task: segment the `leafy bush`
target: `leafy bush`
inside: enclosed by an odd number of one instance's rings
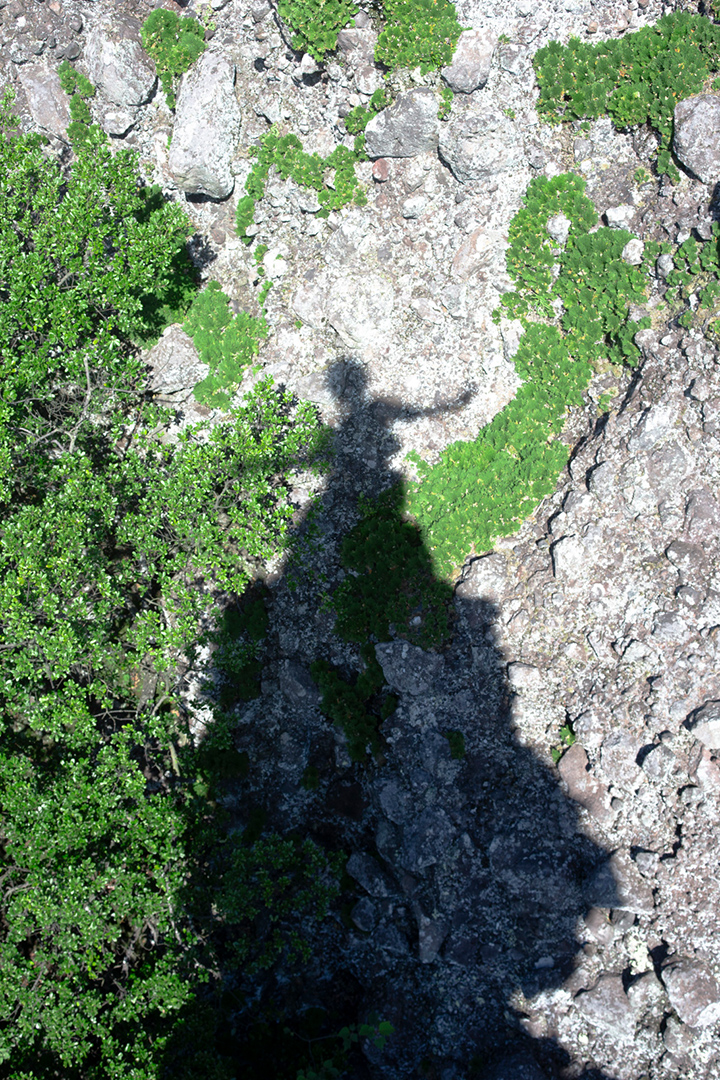
[[[357,13],[359,6],[352,0],[279,0],[278,9],[281,18],[293,31],[292,46],[295,50],[308,53],[318,62],[322,61],[327,53],[336,49],[338,32],[348,25]]]
[[[173,448],[162,437],[171,415],[147,402],[146,376],[132,343],[157,330],[165,310],[192,286],[178,271],[189,226],[183,213],[140,185],[127,152],[113,155],[90,128],[67,181],[41,151],[39,135],[0,138],[0,358],[4,393],[0,416],[0,858],[0,993],[7,1022],[0,1031],[0,1061],[6,1074],[36,1080],[58,1074],[83,1080],[159,1080],[170,1060],[176,1076],[231,1077],[212,1042],[212,1024],[202,1023],[224,964],[241,965],[240,977],[289,953],[304,954],[299,925],[322,914],[334,892],[336,867],[315,847],[250,829],[230,840],[218,803],[223,769],[241,777],[250,763],[233,752],[231,729],[222,714],[200,747],[191,741],[179,700],[178,656],[193,651],[200,616],[208,613],[202,578],[241,594],[257,561],[282,547],[292,512],[289,493],[294,468],[322,467],[328,444],[312,410],[264,381],[222,427],[187,429]],[[262,612],[252,609],[243,625],[251,649],[262,630]],[[220,659],[231,673],[239,657],[220,639]],[[3,128],[17,126],[4,95],[0,113]]]
[[[375,60],[392,70],[399,68],[413,69],[419,66],[422,74],[438,69],[451,63],[453,54],[463,29],[457,21],[455,5],[449,0],[384,0],[383,11],[385,25],[379,36],[375,51]]]
[[[437,464],[431,468],[415,456],[422,480],[407,491],[406,508],[419,525],[439,574],[450,574],[470,552],[486,551],[498,537],[512,533],[543,497],[552,492],[569,453],[559,439],[567,407],[580,404],[595,365],[602,361],[636,363],[639,352],[632,339],[650,320],[631,321],[628,304],[645,300],[649,257],[641,268],[627,265],[620,256],[631,235],[621,230],[599,229],[589,232],[597,219],[580,177],[562,175],[550,180],[542,176],[531,182],[510,227],[507,269],[517,287],[500,300],[508,315],[522,319],[525,331],[515,358],[515,369],[524,382],[516,396],[479,434],[474,442],[457,442],[448,447]],[[561,249],[548,231],[548,221],[562,213],[569,222],[568,240]]]
[[[175,12],[159,7],[148,15],[141,28],[141,39],[143,46],[155,63],[162,88],[166,95],[166,103],[170,109],[174,109],[176,102],[176,80],[185,73],[204,51],[206,47],[204,39],[205,31],[201,23],[190,17],[179,18]]]
[[[702,90],[710,73],[720,70],[720,27],[705,17],[679,11],[664,17],[655,24],[623,37],[592,44],[572,38],[566,47],[554,42],[538,50],[533,61],[540,92],[537,111],[552,121],[600,117],[608,113],[620,128],[649,122],[660,134],[661,146],[658,158],[658,171],[678,175],[670,159],[674,108],[677,102]]]

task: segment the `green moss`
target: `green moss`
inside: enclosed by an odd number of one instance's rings
[[[358,5],[351,0],[279,0],[278,9],[281,18],[293,31],[292,46],[295,50],[308,53],[318,62],[322,61],[327,53],[336,50],[338,32],[346,27],[358,12]]]
[[[655,24],[623,37],[592,44],[572,38],[566,47],[555,41],[537,51],[533,62],[540,91],[537,112],[552,122],[610,115],[618,127],[625,128],[648,123],[658,131],[661,141],[657,170],[676,178],[679,174],[670,160],[674,109],[677,102],[702,91],[709,75],[720,69],[720,27],[707,18],[685,12],[666,15]]]
[[[360,651],[365,667],[352,682],[345,679],[327,661],[317,660],[311,666],[311,673],[322,694],[321,709],[327,716],[341,727],[346,737],[351,760],[358,763],[365,762],[368,753],[377,754],[382,746],[379,727],[383,719],[390,714],[384,706],[390,696],[381,693],[384,682],[384,677],[371,643],[366,643]]]
[[[450,745],[451,757],[454,760],[463,760],[465,756],[465,740],[462,732],[452,730],[444,733],[444,735]]]
[[[236,226],[240,237],[249,245],[253,239],[245,234],[253,220],[255,203],[263,197],[270,170],[274,166],[282,180],[292,179],[297,185],[317,191],[321,208],[316,216],[326,218],[332,210],[338,210],[351,203],[360,206],[366,205],[367,197],[355,174],[355,164],[364,158],[363,151],[353,152],[341,144],[326,158],[305,152],[299,139],[294,134],[280,135],[274,126],[251,151],[256,161],[245,184],[246,195],[239,200],[236,210]],[[332,186],[328,182],[330,170],[336,170]]]

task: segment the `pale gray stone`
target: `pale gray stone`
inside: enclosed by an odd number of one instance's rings
[[[462,580],[456,588],[455,595],[462,600],[473,601],[481,600],[498,605],[512,590],[512,585],[509,579],[507,560],[501,553],[493,553],[476,559],[464,568]]]
[[[631,1036],[635,1025],[633,1010],[623,987],[621,975],[605,974],[601,976],[590,990],[579,993],[574,1000],[580,1012],[595,1026],[603,1028],[620,1038],[625,1039]]]
[[[216,52],[205,51],[183,76],[177,98],[175,121],[168,159],[168,168],[179,188],[189,194],[203,194],[216,199],[225,199],[232,193],[235,182],[231,167],[241,129],[241,111],[234,91],[236,75],[235,65]]]
[[[499,174],[515,170],[523,162],[523,145],[516,123],[502,113],[499,109],[489,108],[477,113],[458,113],[442,125],[438,147],[440,158],[445,162],[459,182],[465,184],[486,180]]]
[[[417,89],[400,96],[394,105],[376,115],[368,124],[365,130],[365,148],[369,159],[387,157],[396,158],[413,157],[436,148],[438,144],[438,130],[440,122],[437,117],[438,106],[434,93],[427,89]]]
[[[18,80],[24,89],[29,110],[34,122],[41,130],[62,138],[66,137],[67,127],[71,120],[69,108],[69,98],[62,90],[59,77],[56,71],[44,63],[27,63],[18,68]]]
[[[571,221],[564,214],[560,213],[550,218],[547,222],[547,231],[551,238],[559,246],[564,246],[568,238],[571,225]]]
[[[716,183],[720,177],[720,95],[712,94],[700,94],[678,102],[674,111],[674,124],[673,147],[675,154],[685,167],[705,184]]]
[[[389,896],[391,891],[391,886],[387,876],[372,856],[364,853],[354,852],[347,863],[346,868],[347,873],[364,888],[369,895],[376,898],[385,898]]]
[[[454,92],[468,94],[485,86],[489,77],[493,52],[497,44],[498,37],[492,30],[465,30],[461,34],[450,65],[442,69],[441,74],[446,83]]]
[[[708,701],[694,715],[693,719],[689,726],[690,730],[696,739],[712,750],[720,749],[720,701]]]

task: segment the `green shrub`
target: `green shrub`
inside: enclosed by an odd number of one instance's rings
[[[655,24],[623,37],[592,44],[572,38],[566,47],[554,42],[538,50],[533,61],[540,92],[537,111],[551,121],[599,117],[608,114],[621,129],[648,122],[659,132],[661,141],[657,170],[678,176],[671,160],[671,149],[674,109],[677,102],[701,91],[709,75],[720,69],[720,27],[703,16],[680,12],[665,16]]]
[[[321,62],[327,53],[336,50],[338,32],[346,27],[358,12],[358,5],[352,0],[279,0],[278,9],[281,18],[293,30],[292,47],[297,51],[309,53],[317,62]]]
[[[0,1031],[0,1063],[5,1074],[37,1080],[59,1074],[84,1080],[160,1080],[169,1061],[176,1076],[228,1079],[233,1075],[213,1044],[213,1025],[199,1019],[216,1008],[213,985],[224,964],[240,965],[239,978],[285,955],[306,953],[300,927],[322,914],[335,890],[336,867],[314,845],[264,833],[258,821],[231,839],[217,801],[224,776],[244,777],[250,761],[234,751],[231,726],[221,707],[205,741],[195,747],[179,704],[178,655],[191,654],[210,601],[199,584],[203,579],[241,595],[260,560],[282,548],[293,511],[289,496],[295,469],[322,468],[328,445],[311,406],[300,405],[265,379],[221,427],[186,429],[173,447],[161,438],[172,416],[146,400],[146,373],[131,342],[157,329],[165,306],[186,295],[191,283],[177,279],[174,257],[186,251],[187,218],[138,182],[129,153],[111,153],[91,128],[67,180],[42,153],[37,135],[0,138],[0,357],[4,394],[0,417],[0,845],[4,885],[0,897],[0,993],[7,1022]],[[248,658],[264,634],[264,612],[253,603],[236,618],[226,612],[216,645],[225,675],[242,684]],[[16,127],[5,94],[0,112],[2,127]]]
[[[175,12],[159,7],[148,15],[141,28],[141,39],[143,46],[155,63],[168,108],[175,109],[177,79],[184,74],[205,50],[206,44],[204,40],[205,30],[201,23],[190,17],[179,18]]]
[[[455,5],[449,0],[384,0],[383,11],[385,25],[379,35],[375,51],[375,60],[391,70],[402,68],[414,69],[419,65],[422,75],[450,64],[463,27],[457,22]]]
[[[463,760],[465,756],[465,741],[463,733],[458,731],[447,731],[444,734],[449,744],[452,760]]]

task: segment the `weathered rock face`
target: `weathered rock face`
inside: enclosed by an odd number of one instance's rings
[[[241,111],[235,95],[235,66],[215,52],[206,51],[183,78],[177,99],[176,116],[168,160],[168,167],[179,188],[190,194],[204,194],[216,199],[225,199],[232,191],[236,180],[229,167],[240,132]]]
[[[487,108],[482,111],[460,112],[442,126],[438,145],[440,157],[448,166],[458,181],[464,184],[487,180],[499,174],[516,170],[523,162],[523,144],[516,124],[497,108]]]
[[[396,158],[413,157],[437,147],[439,122],[437,116],[438,107],[435,95],[429,90],[419,89],[400,96],[393,106],[381,112],[370,121],[365,130],[366,141],[365,146],[369,158]]]
[[[442,69],[443,79],[454,92],[468,94],[485,86],[489,77],[493,53],[497,43],[497,37],[492,31],[466,30],[460,36],[453,58],[452,64]]]
[[[706,184],[716,183],[720,178],[720,95],[708,94],[701,94],[679,102],[675,107],[674,122],[673,151],[686,168]]]

